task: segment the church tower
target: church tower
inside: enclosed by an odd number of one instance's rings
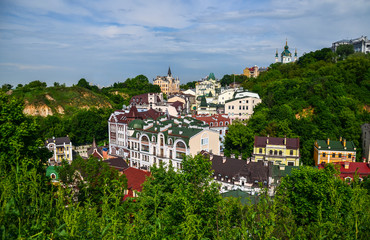
[[[276,49],[275,62],[276,64],[278,61],[278,55],[279,57],[278,53],[278,49]]]
[[[297,61],[297,49],[295,49],[294,59],[292,55],[293,54],[289,51],[289,47],[286,39],[286,45],[285,43],[284,49],[281,53],[280,58],[280,62],[283,63],[288,63]],[[278,55],[278,49],[276,52],[275,58],[275,62],[279,62]]]

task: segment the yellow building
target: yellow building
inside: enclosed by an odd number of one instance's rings
[[[347,141],[341,137],[339,141],[332,141],[328,138],[327,140],[316,140],[314,144],[314,157],[315,165],[318,165],[322,163],[348,162],[355,162],[356,158],[356,147],[352,141]]]
[[[56,165],[61,164],[62,160],[66,160],[70,163],[73,159],[72,149],[73,149],[72,143],[69,137],[63,137],[57,138],[53,137],[53,138],[48,139],[45,144],[46,148],[48,148],[53,154],[53,155],[48,161],[50,165]]]
[[[246,67],[243,71],[243,75],[244,75],[250,78],[250,77],[254,77],[254,78],[258,77],[259,73],[259,69],[258,66],[254,65],[256,66],[250,68]]]
[[[167,94],[165,95],[169,95],[180,92],[180,82],[178,78],[174,79],[176,78],[172,77],[171,69],[169,68],[167,76],[157,76],[157,78],[153,80],[153,84],[156,85],[160,86],[161,92]]]
[[[299,138],[282,138],[272,137],[266,136],[268,137],[255,136],[254,147],[252,157],[253,161],[263,160],[276,162],[287,165],[292,166],[299,166],[300,164],[299,142]]]

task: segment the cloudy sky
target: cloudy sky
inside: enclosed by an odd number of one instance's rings
[[[226,74],[239,73],[247,66],[268,66],[274,62],[274,56],[277,48],[281,52],[286,40],[292,51],[297,47],[299,57],[304,53],[331,46],[332,42],[344,39],[356,38],[363,35],[370,37],[370,0],[364,0],[204,0],[43,0],[0,0],[0,84],[9,83],[15,85],[35,80],[44,81],[53,86],[54,81],[68,85],[76,84],[81,77],[96,85],[108,86],[143,73],[151,80],[158,75],[166,75],[169,65],[174,76],[179,76],[181,83],[198,80],[213,71],[218,79]]]

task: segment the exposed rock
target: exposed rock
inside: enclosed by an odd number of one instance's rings
[[[53,112],[51,108],[46,105],[40,105],[36,107],[35,105],[31,104],[30,105],[26,105],[23,111],[24,114],[34,116],[40,116],[45,117],[49,115],[53,115]]]
[[[59,105],[57,108],[57,112],[60,114],[64,114],[64,108],[63,107]]]
[[[48,100],[54,101],[56,100],[49,95],[47,93],[45,96]]]

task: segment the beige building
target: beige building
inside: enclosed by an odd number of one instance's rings
[[[129,123],[128,128],[128,137],[129,162],[131,167],[142,169],[150,170],[151,166],[156,164],[163,163],[168,166],[170,163],[177,170],[182,168],[182,160],[185,155],[190,155],[194,156],[203,150],[217,154],[220,153],[219,131],[209,130],[209,126],[198,120],[188,117],[182,118],[178,118],[170,120],[165,115],[155,121],[151,119],[144,120],[135,120]]]
[[[250,78],[250,77],[254,77],[254,78],[258,77],[259,73],[259,69],[258,66],[254,65],[256,66],[250,68],[246,67],[243,71],[243,75],[244,75]]]
[[[236,92],[234,98],[226,101],[225,104],[225,112],[229,117],[229,118],[233,120],[237,119],[244,120],[249,119],[250,117],[254,112],[253,110],[255,106],[262,102],[258,94],[246,91],[239,91],[241,92]]]
[[[209,97],[210,96],[214,97],[218,95],[221,88],[221,83],[218,81],[216,79],[213,73],[210,73],[206,78],[196,84],[196,90],[195,92],[197,97],[200,96],[205,96]]]
[[[157,78],[153,80],[153,84],[156,85],[160,86],[161,90],[161,92],[166,94],[167,95],[168,95],[180,92],[180,82],[178,78],[179,77],[175,78],[172,76],[171,69],[169,68],[167,76],[157,76]]]
[[[65,137],[61,137],[57,138],[53,137],[54,138],[49,138],[45,143],[45,147],[54,154],[53,155],[48,161],[50,165],[54,166],[55,165],[59,165],[63,160],[67,160],[70,164],[72,162],[73,158],[73,154],[72,152],[73,148],[72,143],[69,137]]]

